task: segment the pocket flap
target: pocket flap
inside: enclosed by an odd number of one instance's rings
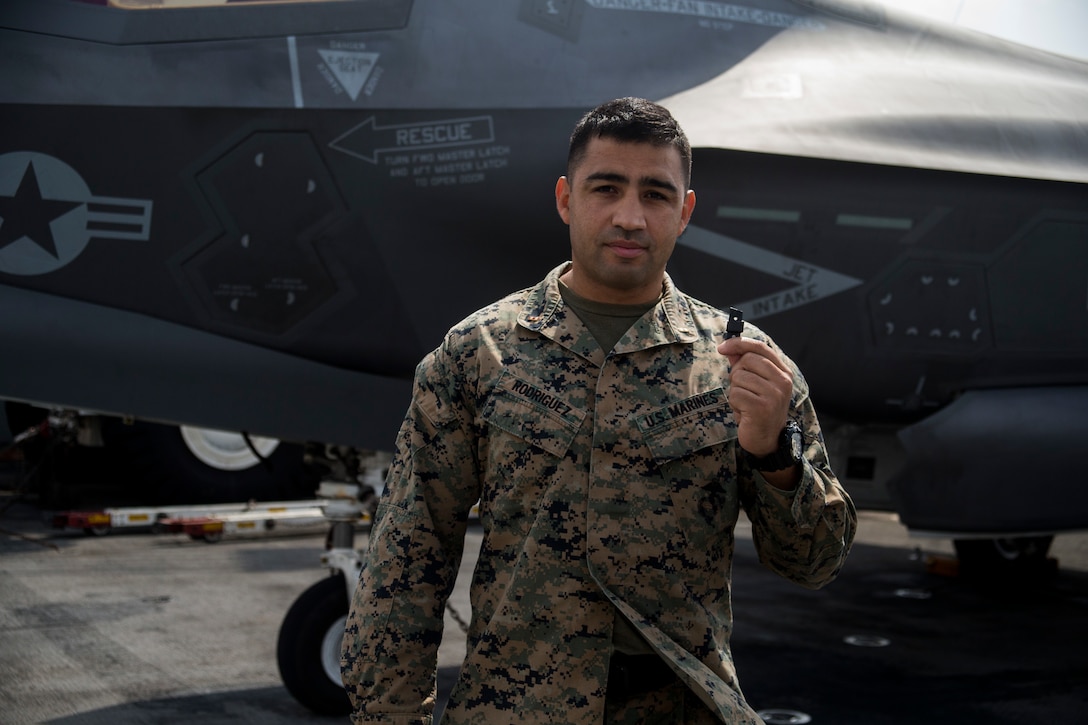
[[[538,384],[523,380],[506,371],[490,395],[481,415],[489,424],[557,456],[561,456],[568,450],[584,419],[586,414],[557,394],[546,390]]]
[[[717,388],[671,403],[639,416],[636,422],[657,463],[678,459],[705,448],[724,443],[736,438],[736,427],[724,388]]]

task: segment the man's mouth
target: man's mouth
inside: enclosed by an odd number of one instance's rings
[[[640,256],[646,252],[645,248],[633,242],[621,241],[612,242],[607,245],[617,256],[630,259]]]

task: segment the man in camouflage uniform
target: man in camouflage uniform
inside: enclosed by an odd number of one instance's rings
[[[448,723],[760,723],[740,692],[730,653],[730,581],[735,525],[743,506],[763,565],[805,587],[819,587],[834,578],[846,557],[857,522],[853,506],[831,471],[804,377],[766,335],[750,325],[741,337],[726,340],[727,315],[676,290],[664,267],[694,208],[688,141],[665,108],[638,99],[619,99],[586,114],[573,133],[567,171],[556,186],[557,210],[570,229],[573,261],[557,267],[537,286],[509,296],[460,322],[417,369],[413,400],[396,442],[396,452],[348,619],[341,669],[358,723],[430,723],[435,700],[435,670],[445,608],[461,558],[469,509],[479,500],[484,537],[470,592],[472,611],[466,658],[443,717]],[[781,444],[794,424],[804,433],[799,455]]]

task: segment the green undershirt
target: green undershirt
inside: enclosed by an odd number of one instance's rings
[[[603,350],[610,351],[629,329],[648,311],[657,305],[658,299],[648,303],[632,305],[611,304],[592,301],[578,295],[560,281],[560,292],[564,301],[584,323]],[[616,651],[631,655],[652,654],[655,652],[637,630],[618,609],[614,609],[613,646]]]
[[[560,282],[559,289],[564,302],[573,310],[586,326],[604,351],[611,351],[624,334],[648,311],[656,306],[659,300],[640,304],[612,304],[598,302],[582,297]]]

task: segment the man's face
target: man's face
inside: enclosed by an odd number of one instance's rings
[[[562,279],[573,291],[589,299],[605,303],[634,304],[655,300],[660,295],[666,264],[674,249],[676,240],[686,227],[695,204],[694,192],[686,189],[680,154],[673,146],[657,146],[645,143],[631,143],[596,137],[591,139],[580,162],[558,181],[555,192],[558,213],[570,229],[573,266]]]

